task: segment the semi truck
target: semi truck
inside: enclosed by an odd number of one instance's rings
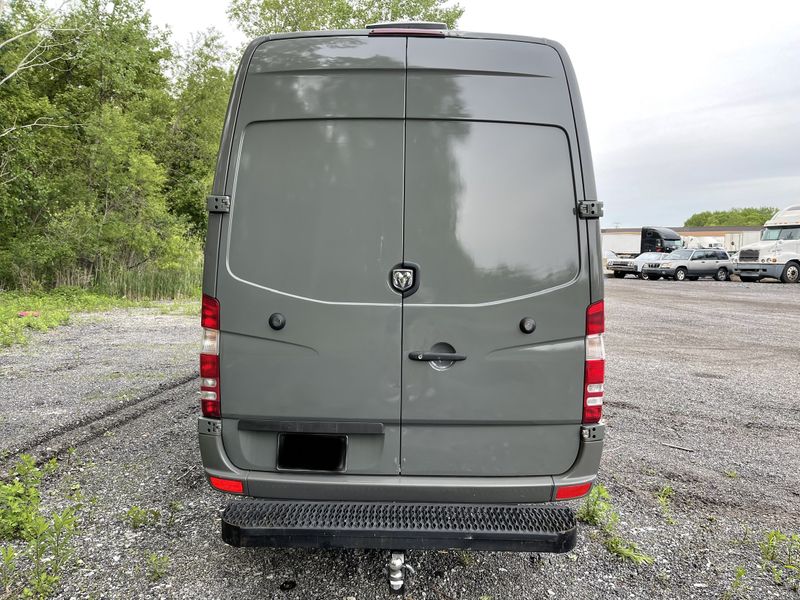
[[[641,228],[641,233],[638,238],[628,233],[603,233],[604,250],[610,250],[620,258],[631,258],[646,252],[661,252],[668,253],[683,247],[681,236],[671,229],[664,227],[645,226]]]
[[[767,277],[778,279],[784,283],[797,283],[800,279],[800,205],[793,205],[780,211],[765,223],[759,241],[742,247],[734,265],[734,272],[744,282],[755,282]]]

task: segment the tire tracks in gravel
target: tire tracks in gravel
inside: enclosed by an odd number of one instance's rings
[[[5,475],[10,462],[23,454],[32,455],[38,464],[63,454],[70,448],[85,444],[99,437],[110,430],[118,428],[158,407],[163,406],[165,402],[174,401],[185,398],[185,394],[178,390],[199,378],[199,372],[195,370],[190,374],[163,383],[145,395],[128,400],[93,414],[88,415],[76,421],[66,423],[37,436],[0,457],[0,474]]]

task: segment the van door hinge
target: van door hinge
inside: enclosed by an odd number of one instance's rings
[[[214,213],[229,213],[231,203],[230,196],[222,195],[207,195],[207,211]]]
[[[593,201],[585,200],[579,202],[577,211],[580,218],[587,219],[596,219],[603,216],[603,203],[600,201]]]

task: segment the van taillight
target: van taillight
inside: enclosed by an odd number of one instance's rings
[[[555,499],[558,500],[564,500],[577,498],[585,495],[591,490],[592,482],[587,483],[561,486],[557,488]]]
[[[237,480],[233,480],[210,476],[209,478],[209,482],[214,488],[225,492],[243,494],[243,482]]]
[[[215,298],[204,294],[202,295],[201,316],[201,326],[208,329],[219,330],[220,328],[220,310],[219,301]]]
[[[202,347],[200,357],[200,364],[201,390],[200,394],[201,410],[204,417],[217,418],[221,417],[220,404],[220,374],[219,351],[220,308],[218,300],[204,294],[202,298],[201,317],[201,323],[203,330]]]
[[[587,308],[586,315],[586,335],[595,335],[604,333],[605,329],[604,310],[604,301],[602,300],[592,304]]]
[[[597,423],[601,420],[604,394],[605,354],[603,336],[605,328],[604,311],[604,300],[592,304],[587,308],[586,315],[585,366],[584,380],[583,423],[588,424]]]

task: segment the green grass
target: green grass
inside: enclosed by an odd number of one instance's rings
[[[199,318],[201,309],[200,302],[195,300],[196,301],[185,301],[160,304],[158,306],[159,313],[163,315],[191,316]],[[198,292],[196,297],[200,298],[200,292]]]
[[[729,586],[721,596],[721,600],[731,600],[741,597],[741,593],[745,591],[745,583],[746,569],[740,566],[735,569],[734,577]]]
[[[635,543],[626,540],[618,534],[617,527],[619,520],[619,515],[612,505],[609,491],[601,484],[595,484],[583,504],[579,509],[576,515],[577,519],[590,525],[599,526],[603,535],[603,544],[608,551],[624,560],[630,561],[637,565],[650,565],[655,561],[652,557],[640,551]]]
[[[180,269],[167,269],[146,268],[130,269],[122,267],[113,267],[96,274],[91,286],[97,292],[112,296],[122,296],[133,299],[170,299],[192,297],[199,297],[202,281],[202,264],[198,262],[190,266]]]
[[[161,518],[161,514],[160,511],[153,509],[144,509],[138,506],[134,505],[127,511],[122,520],[127,523],[131,528],[136,529],[155,525],[159,523]]]
[[[55,458],[38,468],[33,458],[23,454],[19,461],[11,470],[5,481],[0,481],[0,540],[3,544],[0,548],[0,598],[48,598],[57,590],[62,572],[68,567],[72,557],[72,539],[76,533],[81,502],[70,497],[72,504],[59,511],[51,511],[49,515],[42,511],[40,488],[43,478],[53,473],[58,467]]]
[[[762,561],[761,567],[763,571],[771,575],[774,584],[778,586],[785,586],[795,591],[800,591],[800,534],[788,534],[778,530],[772,530],[765,533],[763,540],[758,543]]]
[[[674,489],[668,485],[663,487],[654,494],[663,512],[666,519],[669,524],[675,524],[671,508],[671,500],[674,495]]]
[[[152,582],[158,581],[164,578],[167,574],[169,569],[170,563],[169,557],[151,553],[147,559],[147,578]]]
[[[30,331],[44,331],[69,323],[73,313],[102,311],[120,307],[151,306],[152,302],[139,295],[110,295],[97,291],[71,287],[61,287],[48,292],[35,292],[27,293],[12,291],[0,292],[0,347],[27,343]],[[192,315],[199,313],[199,305],[195,302],[180,302],[174,310],[166,307],[162,308],[162,312]],[[194,297],[199,297],[199,290],[192,288],[191,292]]]

